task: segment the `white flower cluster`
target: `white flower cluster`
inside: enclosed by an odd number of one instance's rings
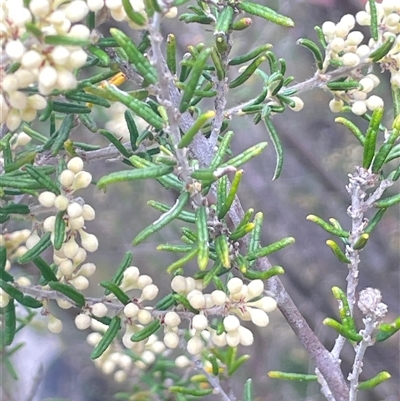
[[[90,39],[90,30],[83,24],[76,23],[83,19],[89,13],[89,8],[84,0],[73,0],[68,2],[53,0],[31,0],[27,7],[22,0],[0,0],[0,42],[2,49],[0,76],[0,123],[6,123],[10,131],[16,130],[22,121],[31,121],[35,119],[38,110],[43,110],[46,106],[47,102],[44,96],[49,95],[55,89],[65,90],[75,88],[77,81],[73,71],[86,63],[87,53],[79,46],[50,45],[44,42],[46,35],[61,35],[67,38]],[[26,94],[23,89],[31,87],[37,83],[39,94]],[[20,63],[19,68],[6,73],[6,68],[13,63]],[[34,27],[34,31],[27,31],[26,26],[30,22]]]
[[[98,248],[98,241],[96,236],[85,231],[85,222],[95,219],[95,211],[90,205],[86,204],[80,199],[74,200],[72,195],[75,191],[86,187],[90,184],[92,177],[90,173],[83,170],[84,164],[82,159],[78,157],[74,157],[67,163],[67,169],[61,172],[59,179],[62,186],[62,194],[57,196],[53,193],[48,191],[42,192],[39,196],[39,200],[40,204],[47,208],[53,208],[57,211],[65,211],[64,218],[66,225],[64,242],[60,250],[54,250],[53,259],[58,268],[57,277],[69,283],[79,290],[83,290],[87,288],[89,284],[88,278],[95,272],[96,266],[92,263],[82,263],[86,260],[87,252],[95,252]],[[43,226],[44,231],[52,233],[51,239],[54,241],[54,235],[56,216],[52,215],[44,219]],[[32,248],[40,239],[37,233],[33,232],[26,242],[28,249]],[[79,234],[80,240],[80,246],[76,240]]]
[[[155,360],[158,355],[178,347],[185,331],[179,328],[183,320],[189,320],[188,333],[190,337],[187,342],[187,352],[193,355],[199,355],[206,346],[223,347],[227,345],[234,347],[239,345],[248,346],[254,342],[253,332],[241,325],[241,321],[251,321],[259,327],[265,327],[269,322],[268,313],[276,308],[276,301],[271,297],[263,296],[264,286],[262,280],[254,280],[246,285],[239,277],[231,278],[227,284],[227,293],[220,290],[213,291],[209,294],[203,294],[202,280],[196,280],[191,277],[175,276],[171,282],[173,291],[185,297],[192,308],[198,310],[199,314],[194,314],[181,305],[172,310],[164,312],[143,305],[143,301],[152,300],[158,295],[158,289],[148,275],[141,275],[137,267],[131,266],[125,270],[120,288],[126,292],[138,288],[142,293],[123,307],[125,331],[122,337],[123,346],[138,355],[141,359],[128,361],[119,341],[115,339],[95,364],[106,374],[114,373],[115,380],[122,381],[129,375],[132,368],[144,369]],[[88,335],[87,342],[94,347],[98,344],[107,328],[107,326],[94,319],[91,315],[102,318],[109,312],[107,306],[101,302],[87,307],[75,319],[76,326],[82,331],[90,328],[94,331]],[[164,331],[162,342],[154,333],[146,339],[135,342],[131,340],[132,336],[159,318]],[[182,354],[176,360],[177,367],[187,367],[191,361]],[[222,317],[221,328],[217,331],[211,317]],[[108,295],[107,300],[112,301],[115,295]],[[125,361],[121,365],[119,358]]]
[[[0,246],[6,246],[7,257],[5,267],[5,271],[9,271],[11,268],[11,260],[18,258],[27,252],[28,248],[24,245],[27,240],[31,234],[31,231],[28,229],[24,229],[20,230],[17,230],[11,233],[0,234]],[[9,299],[9,295],[0,288],[0,309],[8,305]],[[30,283],[28,278],[22,276],[17,279],[17,282],[21,285],[29,285]]]
[[[337,60],[347,67],[355,67],[370,61],[370,55],[377,49],[391,36],[395,36],[395,44],[386,56],[378,61],[384,69],[389,69],[392,75],[392,84],[400,85],[400,2],[396,0],[385,0],[376,4],[378,17],[378,40],[374,41],[371,37],[368,44],[363,43],[364,35],[359,31],[353,30],[357,21],[360,26],[369,26],[371,22],[370,8],[368,2],[364,11],[359,12],[356,16],[346,15],[342,17],[339,23],[328,21],[322,25],[322,30],[328,45],[326,51],[325,65],[327,66],[330,60]],[[383,100],[375,95],[370,96],[371,91],[379,85],[379,78],[372,73],[365,76],[352,76],[352,80],[359,80],[363,90],[335,91],[335,98],[328,104],[333,112],[339,112],[345,103],[351,104],[352,112],[357,115],[363,115],[368,110],[372,111],[379,107],[383,107]]]

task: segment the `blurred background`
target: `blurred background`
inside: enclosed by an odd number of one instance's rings
[[[331,96],[319,90],[300,95],[306,105],[300,113],[288,111],[273,118],[284,146],[285,156],[283,172],[277,181],[271,180],[275,166],[275,154],[272,143],[260,157],[245,165],[245,178],[242,182],[239,195],[245,210],[251,207],[264,213],[265,223],[262,242],[266,244],[291,235],[297,239],[295,244],[273,255],[270,262],[284,267],[286,272],[282,281],[299,309],[325,346],[331,350],[336,336],[333,330],[322,325],[324,317],[338,318],[337,304],[331,293],[332,286],[346,287],[347,267],[339,263],[324,243],[330,236],[305,218],[310,213],[320,216],[326,220],[331,217],[337,218],[345,229],[350,229],[350,220],[346,212],[350,199],[346,191],[347,176],[362,159],[362,150],[355,138],[339,124],[327,106]],[[132,250],[131,241],[140,230],[158,217],[159,213],[146,206],[147,199],[156,199],[172,205],[176,195],[153,183],[136,182],[115,185],[106,193],[90,188],[81,194],[96,211],[96,219],[88,224],[88,230],[99,237],[100,249],[87,259],[97,265],[98,274],[86,294],[99,297],[103,292],[97,283],[110,278],[127,250],[134,251],[133,263],[145,274],[152,276],[160,289],[160,294],[169,292],[169,284],[160,273],[174,260],[171,254],[156,251],[156,245],[165,242],[180,243],[179,225],[172,225]],[[87,334],[77,331],[73,322],[75,310],[63,311],[55,307],[54,314],[64,321],[64,330],[59,336],[47,334],[46,330],[26,331],[18,338],[26,342],[30,357],[16,362],[22,379],[12,385],[17,399],[40,400],[54,398],[75,401],[108,401],[120,386],[113,383],[112,377],[103,376],[90,362],[91,348],[84,341]],[[233,36],[232,57],[264,43],[273,43],[276,56],[286,59],[288,68],[287,74],[295,77],[294,83],[301,82],[314,74],[313,58],[307,50],[294,44],[302,37],[317,40],[313,27],[329,20],[336,22],[345,14],[355,14],[365,3],[358,0],[302,0],[269,1],[265,4],[294,19],[296,28],[282,29],[255,17],[250,28]],[[285,382],[269,379],[266,373],[271,370],[305,373],[315,371],[307,355],[279,311],[270,314],[270,324],[266,329],[254,328],[255,342],[253,346],[239,351],[253,356],[244,368],[240,369],[234,387],[237,397],[241,397],[243,384],[248,377],[253,378],[256,399],[260,401],[291,400],[323,401],[318,384]],[[400,314],[399,288],[400,244],[399,209],[393,208],[386,215],[361,255],[359,290],[371,286],[382,290],[383,300],[389,307],[387,323]],[[389,371],[393,379],[358,397],[360,401],[378,400],[399,401],[399,335],[368,349],[364,363],[361,379],[366,380],[383,370]],[[194,24],[187,25],[175,19],[164,21],[163,34],[175,33],[182,56],[188,45],[212,42],[212,32],[205,31],[203,26]],[[232,119],[230,127],[236,134],[233,144],[234,151],[238,152],[260,141],[270,141],[263,124],[255,126],[251,116]],[[254,81],[230,92],[228,108],[252,97],[258,83]],[[124,168],[120,162],[90,162],[88,170],[98,179],[105,174]],[[74,132],[74,140],[107,146],[103,138],[83,128]],[[353,348],[347,344],[342,353],[344,375],[350,371],[354,354]],[[390,90],[387,77],[378,72],[382,83],[377,92],[390,105]],[[109,116],[98,114],[99,126],[103,127]],[[388,122],[393,117],[389,106],[385,113]],[[364,127],[361,118],[347,117]],[[102,28],[105,35],[110,27],[106,23]],[[40,382],[37,392],[32,386]],[[356,316],[360,327],[362,317]],[[138,43],[140,33],[133,39]],[[398,186],[387,192],[398,191]],[[238,72],[232,67],[232,76]]]

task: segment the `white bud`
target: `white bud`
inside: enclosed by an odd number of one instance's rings
[[[240,290],[241,292],[243,285],[243,281],[239,278],[235,277],[231,279],[230,279],[228,283],[227,282],[227,287],[231,295],[233,294],[240,293]]]
[[[343,51],[345,44],[345,42],[343,38],[337,37],[330,42],[330,48],[336,53]]]
[[[293,111],[297,112],[301,111],[304,107],[304,103],[303,100],[296,96],[294,96],[290,98],[293,100],[294,100],[295,104],[294,107],[289,106]]]
[[[372,111],[376,109],[384,106],[384,104],[383,99],[378,96],[374,95],[370,97],[365,102],[368,108],[368,109]]]
[[[149,324],[152,320],[152,316],[150,312],[149,311],[145,309],[142,309],[138,312],[137,319],[141,324],[145,325]]]
[[[232,315],[229,315],[224,318],[223,323],[224,327],[227,332],[237,330],[240,325],[240,321],[239,320],[236,316]]]
[[[167,326],[174,327],[179,326],[179,325],[181,322],[181,320],[179,316],[176,312],[172,311],[168,312],[167,312],[164,317],[164,322]]]
[[[91,320],[90,316],[89,316],[85,314],[78,314],[75,319],[75,323],[76,327],[80,330],[85,330],[89,328],[90,326]]]
[[[353,29],[355,25],[355,20],[354,16],[350,14],[346,14],[341,18],[340,23],[347,25],[347,26],[349,29]]]
[[[119,370],[115,372],[113,377],[115,381],[115,382],[120,383],[124,382],[127,378],[127,374],[126,372],[122,370]]]
[[[350,30],[346,23],[338,23],[335,28],[335,36],[343,38],[347,36]]]
[[[244,346],[248,346],[252,345],[254,341],[254,337],[252,332],[248,329],[245,327],[241,326],[238,328],[238,332],[240,337],[240,344]]]
[[[192,290],[187,296],[187,298],[190,304],[193,308],[198,309],[204,308],[205,304],[205,298],[203,294],[200,291],[196,290]]]
[[[61,332],[63,327],[61,320],[58,319],[52,315],[49,315],[49,321],[47,325],[48,328],[51,333],[57,334]]]
[[[62,171],[60,175],[59,176],[59,180],[62,186],[66,188],[67,188],[71,187],[74,182],[75,178],[75,174],[71,171],[67,169],[67,170]]]
[[[29,50],[22,56],[21,63],[24,68],[33,70],[31,69],[39,68],[43,60],[43,56],[41,54],[34,50]]]
[[[74,0],[65,7],[64,10],[66,18],[72,22],[77,22],[82,20],[88,14],[89,10],[89,9],[85,1],[81,0]]]
[[[67,168],[75,174],[76,174],[82,171],[84,166],[84,164],[83,160],[79,157],[73,157],[67,164]]]
[[[219,306],[223,305],[226,303],[227,297],[226,295],[223,291],[219,290],[214,290],[211,294],[211,298],[214,304],[214,305]]]
[[[188,367],[191,363],[191,361],[184,355],[179,355],[175,360],[175,365],[179,368],[184,368]]]
[[[61,67],[60,67],[58,71],[56,86],[60,89],[63,90],[74,89],[76,86],[77,82],[76,78],[72,72],[65,68]]]
[[[358,46],[362,41],[364,37],[364,35],[359,31],[352,31],[354,32],[350,32],[347,37],[345,43],[349,46]]]
[[[32,14],[36,16],[37,17],[43,18],[47,16],[50,10],[50,5],[48,0],[31,0],[29,3],[29,9],[31,10]]]
[[[71,279],[71,284],[78,290],[84,290],[88,288],[89,286],[89,282],[87,278],[83,276],[79,276],[72,280]]]
[[[322,30],[324,34],[328,39],[334,35],[335,31],[335,24],[331,21],[327,21],[322,24]]]
[[[257,297],[263,293],[264,289],[264,284],[262,280],[257,279],[252,281],[248,284],[248,299],[252,299]]]
[[[68,227],[72,230],[79,230],[83,228],[84,226],[85,221],[83,217],[81,215],[80,217],[74,218],[70,218],[68,221]]]
[[[359,25],[364,26],[369,26],[371,23],[371,15],[365,11],[361,11],[356,14],[356,20]]]
[[[45,87],[51,88],[52,87],[56,84],[58,76],[57,70],[54,67],[47,65],[40,69],[39,77],[38,78],[38,82]]]
[[[176,333],[172,332],[169,332],[165,333],[163,341],[168,348],[174,349],[178,347],[179,343],[179,337]]]
[[[49,216],[44,220],[43,225],[44,231],[49,232],[53,232],[55,228],[55,221],[56,217],[54,216]]]
[[[29,71],[23,68],[19,68],[13,75],[18,81],[18,87],[20,88],[24,88],[28,86],[36,81],[36,75],[31,71]]]
[[[192,320],[192,325],[193,329],[201,331],[205,330],[208,326],[208,320],[205,315],[200,314],[199,315],[195,315]]]
[[[212,333],[211,339],[214,344],[219,347],[223,347],[227,344],[226,337],[226,333],[224,332],[221,334],[219,335],[218,336],[214,330]]]
[[[102,336],[100,333],[96,332],[92,332],[87,336],[86,341],[88,344],[94,347],[95,346],[99,343],[102,338]]]
[[[14,74],[12,75],[7,75],[3,78],[2,87],[3,91],[8,92],[13,92],[19,89],[19,83],[17,79]]]
[[[79,274],[84,276],[86,277],[90,277],[95,273],[96,269],[96,265],[93,263],[84,263],[79,270]],[[80,252],[84,252],[85,256],[84,261],[86,258],[86,251],[82,248],[79,249],[77,256],[78,256]],[[78,264],[80,264],[76,262],[74,258],[74,262]]]
[[[241,337],[238,331],[236,329],[235,331],[231,331],[226,334],[226,341],[229,346],[234,347],[238,346],[240,343]]]
[[[371,79],[366,77],[366,78],[361,79],[359,82],[363,87],[363,92],[365,92],[367,93],[373,90],[374,86],[374,81]]]
[[[369,46],[367,45],[361,45],[356,49],[355,53],[359,58],[363,59],[369,56],[371,52],[371,50]]]
[[[47,100],[42,96],[38,94],[35,94],[28,97],[28,106],[36,110],[43,110],[47,105]]]
[[[139,277],[139,269],[135,266],[130,266],[124,271],[123,276],[123,281],[125,281],[129,283],[136,283]]]
[[[79,49],[72,52],[71,53],[67,63],[68,67],[73,69],[82,67],[86,62],[87,60],[87,54],[83,49]]]
[[[128,303],[124,308],[124,315],[128,318],[136,317],[139,312],[139,308],[136,304],[132,303]]]
[[[105,6],[111,10],[115,10],[121,7],[122,5],[122,1],[120,0],[105,0]]]
[[[340,99],[333,99],[329,102],[329,106],[330,110],[334,113],[337,113],[341,111],[344,105],[343,101]]]
[[[151,284],[152,284],[153,281],[151,277],[147,275],[140,275],[137,280],[137,287],[142,290],[147,286]]]
[[[16,279],[16,283],[20,286],[29,286],[31,285],[31,281],[29,280],[30,279],[24,276],[22,276]]]
[[[69,217],[73,219],[76,218],[80,217],[82,214],[83,209],[81,205],[79,203],[75,202],[71,203],[70,203],[67,209],[67,213]]]
[[[81,39],[89,39],[90,35],[90,31],[88,27],[83,24],[77,24],[73,26],[72,26],[68,34],[68,36],[69,36]]]
[[[18,110],[14,109],[12,109],[8,114],[6,120],[6,124],[10,131],[12,132],[18,129],[22,121]]]
[[[102,9],[104,5],[104,0],[87,0],[87,5],[90,10],[90,11],[94,12],[98,11]]]
[[[115,363],[109,360],[107,360],[101,364],[100,367],[101,371],[104,375],[108,375],[112,373],[115,369]]]
[[[71,259],[75,256],[79,249],[79,245],[76,242],[74,237],[71,237],[65,244],[64,242],[62,249],[66,257]]]
[[[354,67],[360,64],[360,58],[354,53],[347,53],[343,55],[342,60],[344,66],[350,67]]]
[[[79,265],[86,260],[87,254],[87,252],[81,247],[79,247],[78,251],[74,257],[74,262],[75,266]],[[84,264],[79,270],[79,274],[81,274],[86,277],[90,277],[96,270],[96,265],[93,263],[86,263],[86,264],[91,266],[89,270],[89,268],[84,270],[83,268]]]
[[[65,276],[70,276],[74,272],[75,268],[71,260],[67,259],[66,259],[59,264],[58,268],[59,272],[63,274]]]
[[[81,243],[82,247],[86,249],[89,252],[94,252],[98,249],[98,245],[99,246],[97,237],[93,234],[87,233],[81,229],[79,231],[81,239]]]
[[[0,306],[1,308],[5,308],[8,304],[10,299],[8,294],[5,292],[0,288]]]
[[[85,220],[89,221],[94,220],[95,216],[95,211],[91,205],[86,204],[84,205],[83,206],[82,216]]]
[[[267,326],[269,322],[269,318],[267,314],[267,313],[260,309],[247,308],[251,317],[252,322],[256,325],[260,327],[265,327]]]
[[[269,313],[275,310],[277,306],[277,303],[272,297],[266,296],[254,302],[248,303],[247,305],[256,307],[257,308],[261,309],[265,312]]]
[[[69,201],[67,197],[63,195],[59,195],[55,198],[54,205],[58,210],[63,211],[67,209],[69,204]]]
[[[69,50],[64,46],[58,45],[53,48],[53,49],[50,54],[50,56],[53,62],[58,65],[62,66],[66,64],[69,58],[70,54]]]
[[[91,313],[95,316],[100,318],[106,316],[108,310],[106,305],[100,302],[98,303],[96,303],[91,306]]]
[[[350,93],[351,97],[355,100],[366,100],[367,96],[367,92],[355,90]]]
[[[149,301],[153,300],[157,297],[159,290],[157,286],[153,284],[151,284],[143,288],[141,296],[140,295],[141,300],[149,300]]]
[[[183,294],[186,293],[186,288],[187,288],[186,284],[186,280],[185,277],[178,275],[173,278],[171,282],[171,287],[173,290],[174,291],[179,294]]]
[[[76,190],[86,188],[89,186],[92,180],[92,176],[89,172],[83,171],[82,171],[77,174],[73,183],[73,189]]]
[[[187,349],[190,354],[195,355],[200,353],[204,347],[204,344],[202,340],[198,337],[193,337],[188,341],[187,345]]]
[[[13,61],[19,61],[24,54],[25,52],[25,47],[20,40],[10,40],[6,43],[5,48],[5,52],[9,58]]]
[[[72,308],[73,305],[68,301],[63,299],[57,299],[56,301],[58,305],[61,309],[65,309],[66,310]]]
[[[32,249],[40,240],[40,238],[35,230],[27,239],[25,244],[28,249]]]
[[[20,91],[17,91],[9,93],[8,99],[10,106],[18,110],[24,110],[27,106],[28,98],[26,94]]]
[[[185,278],[186,284],[186,291],[189,292],[195,289],[197,289],[196,286],[197,285],[196,280],[192,277],[187,277]]]
[[[356,115],[362,115],[366,113],[367,109],[366,103],[363,101],[357,101],[353,103],[352,108],[352,112]]]

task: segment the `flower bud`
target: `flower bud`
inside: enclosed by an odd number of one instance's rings
[[[179,316],[176,312],[172,311],[168,312],[167,312],[164,317],[164,324],[165,324],[170,327],[178,327],[181,322],[181,320]]]
[[[124,271],[123,276],[123,282],[125,282],[125,281],[130,284],[132,283],[136,283],[139,277],[139,269],[135,266],[130,266]]]
[[[89,316],[85,314],[78,314],[75,319],[75,323],[76,327],[80,330],[85,330],[89,328],[90,326],[91,320],[90,316]]]
[[[137,280],[137,285],[138,289],[143,290],[145,287],[151,285],[153,281],[151,277],[147,275],[140,275]]]
[[[136,304],[132,303],[128,303],[124,308],[124,315],[128,318],[136,317],[139,312],[139,308]]]
[[[240,321],[239,320],[236,316],[232,315],[229,315],[224,318],[223,323],[225,330],[228,332],[237,330],[240,325]]]
[[[261,295],[263,293],[264,289],[264,284],[262,280],[257,279],[252,281],[248,284],[248,299],[252,299],[257,297]]]
[[[140,295],[141,300],[149,300],[149,301],[153,300],[157,297],[159,290],[157,286],[153,284],[151,284],[143,288],[141,296]]]
[[[81,291],[87,289],[89,285],[89,282],[87,278],[83,276],[79,276],[72,280],[71,279],[71,283],[76,289]]]
[[[66,257],[71,259],[74,258],[77,253],[79,249],[79,245],[76,242],[74,237],[71,237],[67,242],[63,244],[62,249]]]
[[[211,298],[215,306],[221,306],[225,304],[227,300],[227,296],[226,295],[223,291],[219,290],[214,290],[211,294]]]
[[[226,341],[229,346],[234,347],[238,346],[240,342],[241,338],[239,333],[236,329],[235,331],[231,331],[226,334]]]
[[[53,232],[55,228],[55,221],[56,217],[54,216],[48,216],[43,222],[43,227],[44,231],[49,232]]]
[[[187,349],[190,354],[195,355],[200,353],[204,347],[204,343],[203,342],[200,338],[196,336],[197,337],[193,337],[188,341],[187,345]]]
[[[67,213],[69,216],[72,219],[80,217],[82,214],[83,209],[81,205],[80,204],[76,202],[73,202],[69,204],[67,209]]]
[[[357,101],[353,103],[352,108],[352,112],[356,115],[362,115],[366,113],[367,111],[367,107],[365,102],[363,101]]]
[[[74,272],[75,268],[71,260],[67,259],[66,259],[59,264],[58,268],[60,273],[61,273],[65,276],[70,276]]]
[[[59,180],[61,184],[64,188],[68,188],[71,187],[74,182],[75,178],[75,174],[71,171],[67,169],[67,170],[62,171],[59,177]]]
[[[114,377],[115,382],[120,383],[124,382],[127,378],[127,374],[126,372],[122,370],[119,370],[115,372],[113,377]]]
[[[262,310],[258,309],[248,308],[252,321],[254,324],[260,327],[265,327],[267,326],[269,322],[269,318],[267,314]]]
[[[63,299],[57,299],[56,301],[58,306],[62,309],[66,309],[65,310],[72,308],[73,305],[68,301]]]
[[[369,110],[373,111],[374,110],[380,107],[383,107],[384,105],[383,99],[378,96],[374,95],[368,98],[365,103]]]
[[[98,241],[97,237],[93,234],[86,233],[83,229],[79,230],[79,231],[81,239],[81,243],[82,247],[86,249],[89,252],[95,252],[98,248]]]
[[[73,157],[67,164],[67,168],[75,174],[76,174],[82,171],[84,166],[84,164],[83,160],[79,157]]]
[[[95,211],[91,205],[85,204],[83,207],[82,216],[85,220],[90,221],[94,220],[95,216]]]
[[[91,306],[91,313],[95,316],[100,318],[106,316],[108,310],[106,305],[100,302],[98,303],[96,303]]]
[[[239,293],[242,289],[243,285],[243,281],[239,278],[235,277],[231,279],[230,279],[228,283],[227,282],[227,287],[231,295],[234,294]]]
[[[81,215],[80,217],[74,218],[70,218],[68,221],[68,227],[72,230],[79,230],[83,228],[84,226],[85,221],[83,217]]]
[[[254,337],[252,332],[248,329],[245,327],[241,326],[238,328],[238,332],[240,337],[240,344],[244,346],[248,346],[252,345],[254,341]]]
[[[60,195],[55,198],[54,205],[58,210],[63,211],[64,211],[68,208],[69,202],[68,198],[63,195]]]
[[[179,368],[184,368],[188,367],[191,363],[191,361],[184,355],[179,355],[175,360],[175,365]]]
[[[205,330],[208,326],[208,320],[205,315],[199,314],[200,315],[195,315],[192,320],[192,325],[193,329],[200,331],[201,331]]]
[[[171,282],[171,287],[173,290],[174,291],[179,294],[185,294],[186,292],[187,284],[186,286],[186,281],[185,277],[178,275],[173,278]]]
[[[149,311],[145,309],[141,309],[138,314],[137,316],[137,320],[142,324],[145,325],[149,324],[152,320],[152,316],[150,312]]]
[[[203,294],[198,290],[192,290],[187,296],[187,298],[191,306],[196,309],[200,309],[205,307],[205,298]]]
[[[76,190],[84,188],[87,188],[90,184],[92,180],[92,176],[89,172],[83,171],[82,171],[77,174],[73,183],[73,189]]]
[[[96,265],[93,263],[84,263],[79,270],[79,274],[86,277],[90,277],[95,273],[96,269]]]
[[[165,333],[163,341],[168,348],[173,349],[177,348],[179,344],[179,337],[176,333],[172,332],[169,332]]]
[[[51,333],[57,334],[61,332],[63,327],[61,320],[58,319],[52,315],[49,315],[49,321],[47,325],[48,328]]]
[[[94,347],[95,346],[99,343],[102,338],[102,336],[100,333],[96,332],[92,332],[87,336],[86,341],[88,344]]]

